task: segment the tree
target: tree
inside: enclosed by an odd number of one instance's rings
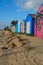
[[[11,30],[8,26],[3,29],[5,30],[11,31]]]
[[[11,26],[13,26],[17,24],[19,22],[16,20],[14,20],[11,22]]]
[[[6,30],[10,28],[8,26],[3,29]]]

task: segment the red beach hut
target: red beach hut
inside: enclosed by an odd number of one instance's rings
[[[35,25],[35,30],[34,33],[35,31],[35,36],[41,38],[43,38],[43,3],[39,8],[36,16]]]

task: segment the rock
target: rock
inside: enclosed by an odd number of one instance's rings
[[[2,49],[2,48],[0,48],[0,56],[2,56],[2,52],[3,54]]]
[[[19,41],[19,39],[17,38],[13,40],[13,43],[18,47],[23,45],[23,42]]]

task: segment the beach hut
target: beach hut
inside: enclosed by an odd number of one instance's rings
[[[26,29],[26,25],[25,20],[22,20],[21,23],[21,33],[25,33]]]
[[[12,32],[15,32],[15,26],[11,26],[10,28]]]
[[[28,14],[28,15],[25,21],[26,21],[26,34],[29,34],[34,35],[34,23],[35,17],[34,19],[35,15],[36,14]]]
[[[41,38],[43,38],[43,3],[39,8],[37,12],[35,24],[35,36]]]
[[[19,33],[20,33],[21,29],[21,22],[19,20],[18,23],[16,25],[16,32]]]

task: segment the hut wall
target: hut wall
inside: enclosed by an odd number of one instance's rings
[[[32,34],[33,36],[34,32],[34,19],[30,16],[28,15],[26,19],[26,33],[28,34]]]
[[[34,35],[34,29],[35,19],[33,17],[30,24],[30,34]]]
[[[11,31],[14,32],[15,32],[15,26],[13,26],[12,28],[11,26]]]
[[[21,33],[25,33],[25,22],[23,22],[25,21],[21,22]]]
[[[34,32],[35,36],[36,36],[40,38],[43,38],[43,5],[41,5],[38,10],[37,13],[35,26],[35,34]]]
[[[18,23],[18,31],[20,34],[20,30],[21,26],[20,27],[21,23],[19,21]]]
[[[18,24],[16,24],[16,32],[18,32]]]
[[[27,22],[26,25],[26,33],[29,34],[30,34],[30,22]]]
[[[20,33],[20,29],[21,23],[19,21],[16,25],[16,32],[19,33]]]

